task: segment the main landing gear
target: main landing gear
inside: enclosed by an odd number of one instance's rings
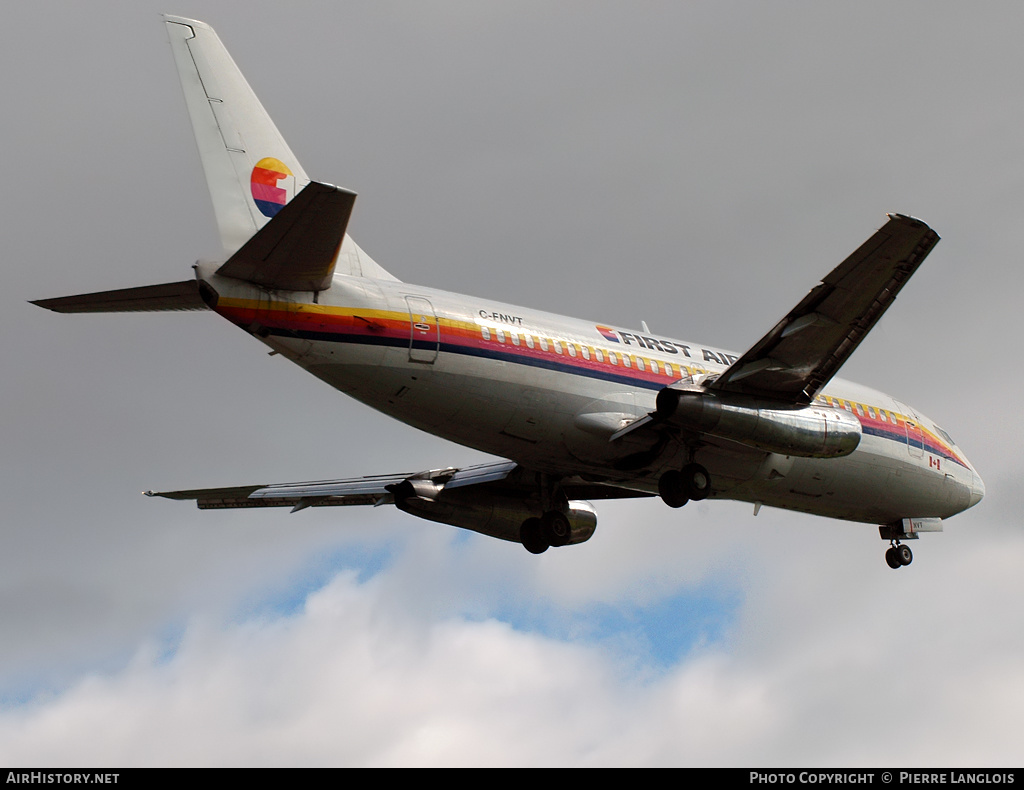
[[[885,553],[885,559],[890,568],[897,569],[901,567],[910,565],[913,560],[913,555],[911,549],[907,546],[894,539]]]
[[[706,468],[696,463],[689,463],[680,470],[670,470],[664,473],[659,480],[658,487],[660,496],[666,505],[675,508],[683,507],[689,500],[700,501],[708,497],[711,491],[711,478]]]
[[[535,554],[541,554],[550,547],[565,546],[571,537],[571,528],[568,518],[564,513],[557,511],[547,511],[539,518],[534,517],[526,519],[520,527],[520,541],[529,552]]]

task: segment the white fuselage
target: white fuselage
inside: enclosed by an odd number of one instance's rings
[[[339,390],[399,420],[433,434],[543,472],[608,482],[655,494],[660,473],[685,463],[691,450],[676,438],[654,446],[649,438],[609,439],[617,430],[654,410],[657,391],[680,380],[694,380],[726,370],[737,356],[714,347],[668,339],[400,282],[335,275],[331,288],[321,293],[268,292],[200,266],[197,274],[219,294],[216,311]],[[700,444],[695,455],[715,479],[714,495],[854,521],[889,523],[906,517],[947,518],[975,504],[985,492],[979,476],[949,436],[922,414],[882,393],[835,377],[815,401],[818,406],[846,409],[860,420],[864,434],[855,452],[842,458],[816,459],[779,455],[728,442]]]

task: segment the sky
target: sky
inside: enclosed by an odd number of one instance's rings
[[[1024,760],[1024,558],[1019,355],[1020,219],[1024,211],[1024,50],[1018,45],[1024,7],[1012,2],[451,2],[208,2],[172,7],[143,0],[18,3],[7,10],[0,85],[6,188],[0,192],[4,249],[0,603],[0,764],[39,766],[1019,766]],[[310,175],[360,193],[348,231],[379,263],[403,280],[622,326],[743,352],[895,211],[924,218],[943,240],[841,373],[912,404],[948,430],[987,482],[985,501],[914,544],[915,564],[892,572],[875,527],[709,500],[675,511],[654,500],[600,503],[598,532],[585,544],[532,557],[520,547],[380,508],[211,512],[139,495],[141,491],[330,478],[473,463],[484,456],[399,424],[332,390],[211,313],[64,316],[37,309],[27,300],[185,279],[195,259],[216,257],[220,244],[159,12],[192,16],[213,24]]]

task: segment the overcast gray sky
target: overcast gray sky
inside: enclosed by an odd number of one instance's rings
[[[7,34],[0,56],[5,155],[2,422],[3,550],[0,555],[0,763],[38,765],[1021,765],[1024,709],[1024,541],[1021,534],[1020,232],[1024,203],[1023,9],[1019,3],[867,2],[209,2],[173,7],[144,0],[18,3],[5,11]],[[360,193],[349,232],[398,278],[544,309],[743,351],[895,210],[924,218],[944,239],[841,373],[916,405],[953,434],[988,484],[985,502],[915,544],[915,565],[893,573],[875,528],[713,501],[673,511],[654,501],[602,504],[597,534],[586,544],[534,558],[517,546],[409,518],[393,509],[201,513],[187,504],[144,499],[142,490],[327,478],[465,463],[481,456],[391,421],[331,390],[212,314],[58,316],[26,304],[31,299],[186,278],[195,259],[215,255],[220,245],[159,11],[203,18],[215,27],[311,175]]]

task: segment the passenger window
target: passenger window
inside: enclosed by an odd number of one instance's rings
[[[660,373],[658,362],[655,360],[651,360],[651,369],[653,373],[658,374]]]
[[[549,352],[548,340],[541,336],[540,341],[541,350],[545,352]]]
[[[629,368],[631,367],[631,358],[629,355],[623,354],[623,363],[624,367]]]
[[[567,349],[570,356],[575,358],[577,355],[577,349],[576,344],[569,342],[571,343],[567,343]]]
[[[589,361],[591,359],[591,355],[590,350],[588,346],[584,345],[585,346],[581,346],[582,355],[584,359]]]
[[[535,349],[535,338],[531,335],[526,335],[526,343],[529,349]]]
[[[595,351],[596,361],[600,362],[604,362],[604,356],[603,351],[598,347]]]
[[[504,331],[501,329],[496,329],[496,335],[498,343],[504,343],[505,341]]]
[[[612,365],[618,365],[618,357],[616,352],[610,351],[608,354],[609,360]]]
[[[509,333],[513,344],[517,346],[520,345],[520,337],[518,333]]]
[[[560,340],[552,340],[554,349],[556,354],[562,354],[562,344]]]
[[[645,361],[641,356],[636,358],[637,369],[641,371],[645,371]]]
[[[487,341],[491,340],[491,336],[489,328],[485,326],[481,326],[481,332],[482,338]]]

